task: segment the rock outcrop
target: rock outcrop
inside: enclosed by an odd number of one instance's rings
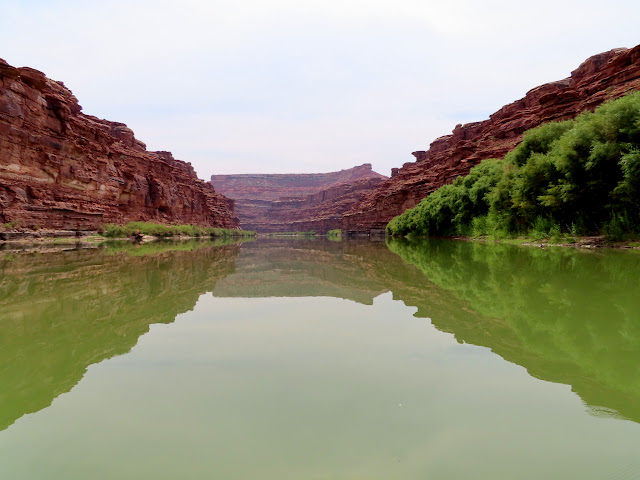
[[[85,230],[95,229],[105,223],[123,223],[136,220],[151,220],[166,223],[183,223],[232,228],[237,227],[238,221],[233,212],[233,202],[215,191],[209,183],[199,179],[190,164],[173,158],[170,152],[149,152],[125,124],[103,120],[82,113],[77,99],[64,84],[47,78],[42,72],[29,68],[15,68],[0,59],[0,223],[10,222],[26,228],[51,228]]]
[[[630,49],[616,49],[590,57],[565,79],[540,86],[529,91],[525,97],[501,108],[487,120],[456,126],[452,134],[438,138],[430,146],[429,150],[413,152],[417,162],[405,163],[402,168],[393,169],[391,178],[380,185],[352,208],[343,218],[342,229],[348,232],[368,232],[383,229],[391,218],[416,205],[422,199],[441,186],[451,182],[458,176],[467,174],[472,167],[487,158],[501,158],[520,142],[525,131],[546,122],[570,119],[587,110],[592,111],[603,102],[640,89],[640,45]]]
[[[369,192],[387,178],[373,171],[371,164],[364,164],[353,168],[336,172],[316,174],[259,174],[213,175],[211,181],[217,191],[235,200],[236,210],[242,229],[264,232],[314,231],[325,234],[328,230],[340,228],[343,214],[364,197]]]

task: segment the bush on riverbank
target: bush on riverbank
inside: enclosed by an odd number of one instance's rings
[[[326,236],[329,240],[337,241],[341,240],[341,229],[335,229],[327,231]]]
[[[615,239],[640,230],[640,91],[602,105],[593,113],[587,112],[572,120],[546,124],[526,132],[522,142],[502,160],[485,160],[471,170],[468,175],[438,189],[415,207],[392,219],[387,226],[387,233],[394,235],[473,236],[491,235],[501,237],[523,234],[542,238],[603,233]]]
[[[139,234],[163,238],[180,236],[193,237],[244,237],[255,236],[255,232],[222,228],[206,227],[194,225],[168,225],[151,222],[130,222],[124,225],[106,224],[102,226],[102,235],[109,238],[125,238]]]
[[[439,235],[446,236],[463,235],[468,232],[471,221],[475,217],[487,214],[489,209],[486,197],[491,188],[495,186],[501,177],[503,170],[503,164],[501,160],[489,159],[471,169],[470,173],[465,177],[459,177],[451,184],[443,186],[430,195],[414,208],[391,220],[387,226],[387,232],[396,235],[414,234],[419,235]]]

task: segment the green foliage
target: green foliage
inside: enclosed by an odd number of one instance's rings
[[[17,225],[16,222],[8,222],[0,224],[0,231],[14,229],[12,228],[16,228]]]
[[[452,184],[443,186],[424,199],[413,209],[407,211],[391,220],[387,226],[387,233],[394,235],[406,235],[410,234],[440,236],[467,235],[473,229],[472,220],[476,217],[488,214],[489,206],[487,195],[502,176],[504,165],[504,161],[493,159],[488,159],[473,167],[467,176],[457,178]]]
[[[564,122],[551,122],[530,130],[525,134],[521,143],[509,154],[511,157],[511,162],[517,166],[521,166],[527,163],[528,159],[534,154],[545,154],[549,152],[554,142],[570,129],[574,126],[572,120]]]
[[[526,132],[521,143],[501,161],[488,160],[473,168],[466,177],[459,177],[450,185],[443,186],[414,208],[393,219],[387,226],[387,233],[394,235],[491,235],[496,237],[526,234],[539,239],[543,238],[560,239],[563,234],[580,235],[603,232],[612,238],[620,238],[627,233],[640,231],[640,93],[635,93],[604,104],[593,113],[587,112],[570,121],[549,123]]]
[[[102,225],[102,235],[109,238],[125,238],[139,234],[163,238],[182,236],[189,237],[246,237],[255,236],[255,232],[222,228],[206,227],[194,225],[169,225],[152,222],[130,222],[125,225],[108,224]]]
[[[326,235],[329,240],[336,241],[340,241],[341,239],[341,229],[332,229],[334,230],[329,230],[326,234]]]
[[[604,223],[603,228],[603,233],[611,240],[618,241],[623,239],[626,233],[632,230],[632,226],[627,218],[624,214],[620,214],[614,213],[608,221]]]
[[[440,330],[453,333],[458,341],[487,347],[507,360],[525,366],[533,376],[557,382],[573,383],[573,390],[582,396],[586,404],[607,405],[625,417],[640,421],[640,371],[637,367],[640,360],[640,324],[637,320],[640,300],[636,292],[640,277],[640,255],[632,251],[608,250],[600,251],[554,248],[521,248],[510,245],[479,242],[459,242],[434,239],[403,239],[389,238],[388,247],[406,262],[420,269],[431,282],[447,290],[461,300],[468,310],[482,316],[472,320],[462,318],[461,314],[435,314],[435,302],[409,302],[410,295],[401,296],[406,304],[418,306],[417,316],[430,316],[434,326]],[[435,291],[430,288],[424,290],[423,298],[435,298]],[[609,387],[611,393],[606,401],[604,393]],[[635,357],[630,361],[631,351]]]

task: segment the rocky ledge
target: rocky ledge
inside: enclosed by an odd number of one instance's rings
[[[257,174],[215,175],[211,177],[211,182],[217,190],[235,200],[237,213],[243,229],[265,232],[314,231],[321,233],[340,228],[343,214],[388,177],[373,172],[371,163],[336,172],[312,174]]]
[[[176,159],[168,152],[150,152],[125,124],[104,120],[82,113],[77,99],[64,84],[47,78],[42,72],[29,68],[15,68],[0,59],[0,222],[30,228],[93,230],[105,223],[123,223],[140,220],[167,223],[184,223],[236,229],[238,220],[233,211],[233,201],[217,193],[209,183],[199,179],[190,164]]]
[[[413,152],[417,162],[405,163],[402,168],[393,169],[391,178],[383,182],[348,211],[341,222],[343,230],[349,232],[368,232],[383,229],[391,218],[416,205],[419,201],[444,184],[450,183],[458,176],[467,174],[472,167],[487,158],[501,158],[520,142],[525,131],[546,122],[570,119],[587,110],[592,111],[603,102],[640,89],[640,45],[630,49],[616,49],[590,57],[565,79],[540,86],[529,91],[525,97],[502,108],[483,121],[456,126],[451,135],[440,137],[431,144],[429,150]]]

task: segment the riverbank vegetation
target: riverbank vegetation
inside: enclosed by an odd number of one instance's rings
[[[340,241],[342,237],[341,230],[342,229],[335,229],[327,231],[326,235],[327,239],[331,240],[332,241]]]
[[[222,228],[206,227],[195,225],[169,225],[152,222],[130,222],[124,225],[106,224],[102,226],[102,235],[108,238],[125,238],[137,235],[145,235],[163,238],[184,236],[187,237],[212,237],[216,238],[221,237],[252,237],[257,234],[252,231],[239,230]]]
[[[438,189],[412,209],[391,220],[387,226],[387,233],[393,235],[496,237],[503,238],[522,236],[569,241],[575,236],[603,234],[616,241],[640,233],[640,91],[604,104],[593,113],[587,112],[572,120],[548,123],[526,132],[521,143],[502,160],[489,159],[472,168],[468,175]]]

